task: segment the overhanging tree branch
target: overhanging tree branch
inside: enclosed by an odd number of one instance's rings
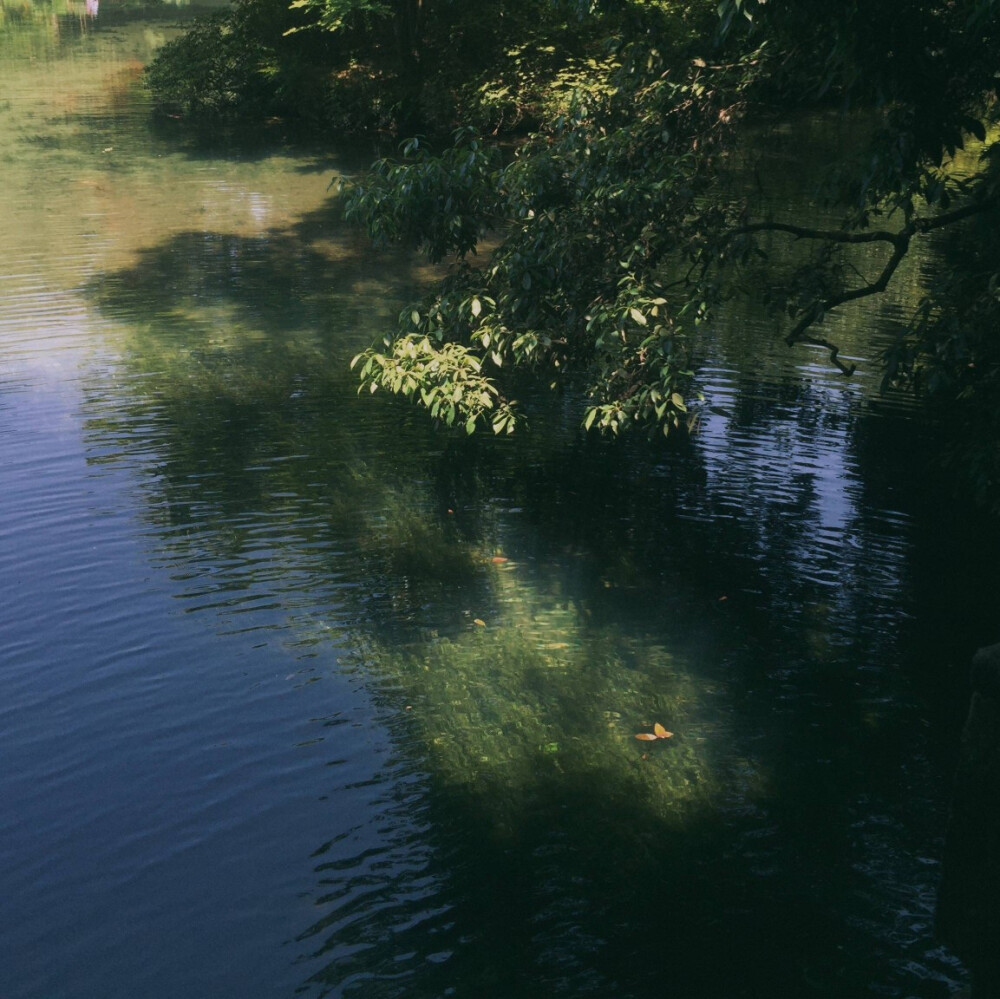
[[[847,303],[884,292],[896,271],[908,252],[913,237],[946,227],[997,206],[997,199],[982,199],[936,216],[910,219],[899,231],[877,230],[854,232],[843,230],[828,230],[805,227],[787,223],[763,221],[738,227],[727,234],[727,238],[766,232],[782,232],[793,236],[797,239],[810,239],[828,243],[859,244],[882,242],[892,245],[893,251],[876,279],[868,284],[815,301],[803,310],[795,324],[786,336],[784,341],[790,346],[801,343],[823,347],[829,351],[831,362],[846,376],[853,375],[857,365],[845,363],[838,358],[840,346],[824,338],[810,334],[808,330],[829,312]]]

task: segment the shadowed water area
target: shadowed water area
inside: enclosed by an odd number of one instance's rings
[[[453,997],[942,997],[964,972],[934,941],[931,924],[953,755],[966,698],[965,663],[975,645],[997,640],[996,536],[954,500],[929,459],[934,435],[908,407],[879,398],[874,364],[847,382],[812,351],[785,349],[772,319],[751,312],[719,316],[697,360],[711,405],[690,439],[616,444],[583,438],[575,399],[534,400],[531,433],[502,441],[437,434],[416,410],[358,396],[348,363],[434,275],[417,258],[373,249],[337,220],[328,185],[359,157],[285,146],[279,133],[247,145],[200,146],[151,123],[138,73],[190,12],[169,6],[12,5],[2,0],[0,45],[0,643],[0,995],[7,999],[236,999],[304,996]],[[815,218],[805,162],[842,140],[832,119],[802,128],[767,132],[769,206],[780,218]],[[847,311],[836,330],[847,355],[870,360],[916,300],[929,261],[914,260],[876,309]],[[658,722],[673,738],[638,742]]]

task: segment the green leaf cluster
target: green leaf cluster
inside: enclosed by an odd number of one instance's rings
[[[385,0],[321,0],[294,0],[290,5],[291,9],[303,9],[315,12],[315,20],[310,21],[309,26],[332,32],[343,30],[358,20],[371,18],[382,19],[389,17],[393,14],[393,6]],[[303,29],[298,26],[288,30],[294,32]]]
[[[380,388],[419,403],[429,410],[431,416],[449,427],[460,423],[470,435],[480,420],[488,421],[495,433],[513,432],[514,415],[508,402],[502,399],[496,385],[482,374],[482,361],[459,343],[433,344],[427,335],[405,335],[392,340],[385,354],[371,349],[355,357],[351,365],[359,369],[362,386],[373,393]]]
[[[744,61],[708,69],[701,60],[670,70],[658,49],[624,47],[601,83],[575,96],[568,110],[505,158],[465,128],[456,133],[452,146],[435,157],[415,141],[404,145],[400,161],[383,161],[344,190],[346,213],[379,239],[397,239],[425,251],[433,260],[452,259],[451,273],[431,298],[404,317],[389,343],[392,351],[409,349],[419,334],[422,354],[439,352],[438,370],[477,359],[477,373],[507,401],[513,372],[526,369],[555,387],[574,386],[591,399],[582,417],[586,426],[616,433],[635,427],[669,430],[687,424],[693,389],[689,345],[692,333],[708,314],[715,290],[707,269],[711,233],[729,216],[726,208],[707,197],[715,180],[711,167],[739,113],[739,94],[753,75]],[[397,393],[407,386],[372,353],[362,373],[365,383]],[[482,414],[465,408],[461,397],[456,418],[472,427]],[[473,258],[487,238],[491,249],[484,263]]]

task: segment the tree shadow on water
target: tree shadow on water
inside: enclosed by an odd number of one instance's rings
[[[250,236],[201,230],[177,233],[161,244],[139,251],[134,266],[98,276],[86,289],[105,315],[133,326],[132,336],[151,324],[155,333],[188,336],[193,347],[207,328],[220,335],[239,332],[282,340],[335,327],[340,334],[352,334],[351,343],[337,352],[340,359],[355,344],[369,341],[378,323],[394,321],[395,313],[387,303],[401,301],[418,280],[419,270],[406,268],[403,254],[375,263],[372,251],[351,233],[327,231],[323,244],[317,242],[323,222],[316,222],[309,241],[294,231],[279,231]]]
[[[620,769],[593,764],[585,773],[569,774],[541,765],[528,786],[517,789],[522,806],[514,817],[503,805],[504,786],[460,787],[435,783],[418,819],[431,825],[432,852],[410,877],[383,879],[357,867],[320,864],[316,873],[326,894],[317,903],[330,911],[299,939],[312,947],[309,962],[329,962],[299,990],[314,995],[427,996],[555,997],[677,995],[698,999],[776,995],[857,997],[875,995],[859,961],[845,956],[864,942],[826,908],[841,886],[816,893],[812,884],[748,872],[747,860],[733,849],[733,816],[724,822],[708,801],[678,822],[644,796],[642,779],[623,780]],[[636,768],[662,766],[662,761],[641,761],[636,751]],[[363,905],[340,904],[358,891]]]

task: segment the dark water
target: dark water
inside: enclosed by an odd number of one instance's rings
[[[871,365],[848,384],[810,352],[787,352],[763,316],[720,319],[699,365],[713,406],[689,442],[610,444],[581,439],[569,401],[538,401],[533,422],[557,431],[500,442],[436,436],[416,412],[357,397],[347,364],[428,277],[417,260],[374,253],[336,222],[326,195],[337,157],[290,151],[276,135],[252,151],[208,152],[151,128],[137,73],[184,12],[102,5],[95,20],[82,8],[4,7],[0,33],[0,208],[6,223],[0,258],[0,995],[6,999],[347,996],[584,997],[943,996],[964,974],[931,935],[937,868],[969,652],[996,637],[995,536],[954,500],[928,460],[933,436],[913,413],[877,399]],[[849,354],[871,356],[918,294],[922,264],[915,263],[879,314],[848,313],[839,332]],[[790,213],[808,211],[797,152],[771,136],[779,195]],[[671,740],[636,742],[657,721],[675,733]]]

